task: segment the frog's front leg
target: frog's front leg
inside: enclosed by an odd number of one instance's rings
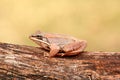
[[[87,46],[87,42],[84,40],[80,41],[76,41],[65,46],[64,47],[63,51],[64,50],[65,51],[64,55],[61,56],[67,56],[76,55],[83,51],[86,47]]]
[[[55,44],[51,44],[50,46],[50,50],[49,57],[53,57],[56,56],[57,52],[58,53],[60,49],[60,47]]]

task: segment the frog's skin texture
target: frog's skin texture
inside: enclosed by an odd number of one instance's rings
[[[31,35],[30,37],[29,35],[29,38],[39,45],[40,46],[42,46],[40,47],[50,51],[49,55],[50,57],[59,56],[69,56],[76,55],[83,51],[84,51],[85,47],[86,49],[87,42],[84,40],[80,40],[73,37],[67,35],[59,34],[48,33],[37,31],[39,32],[35,32],[37,33]]]

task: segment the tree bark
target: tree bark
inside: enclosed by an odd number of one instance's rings
[[[4,43],[0,43],[0,79],[3,80],[120,80],[120,52],[83,52],[80,54],[76,56],[68,57],[55,57],[53,58],[45,57],[44,54],[50,53],[38,47],[35,47],[23,45],[19,45]],[[58,54],[60,54],[59,52]]]

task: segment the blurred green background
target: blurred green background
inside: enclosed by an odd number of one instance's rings
[[[67,34],[74,36],[78,38],[87,40],[88,42],[88,46],[86,50],[91,51],[116,51],[114,52],[120,51],[120,24],[120,0],[0,0],[0,42],[4,42],[16,44],[37,46],[34,43],[28,39],[28,36],[38,30],[40,30],[46,32],[58,33]]]

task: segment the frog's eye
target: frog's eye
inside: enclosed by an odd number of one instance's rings
[[[32,35],[32,37],[42,40],[43,38],[43,36],[39,34],[35,35]]]
[[[36,34],[36,38],[42,40],[43,38],[43,36],[38,34],[37,36]]]

